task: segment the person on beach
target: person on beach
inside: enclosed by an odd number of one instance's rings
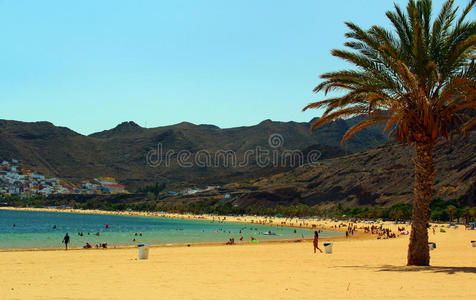
[[[322,254],[322,250],[318,247],[318,233],[319,232],[315,231],[313,242],[314,249],[314,253],[316,253],[316,249],[319,250]]]
[[[67,251],[68,248],[68,243],[70,242],[70,238],[68,234],[67,232],[63,240],[63,243],[65,243],[65,247]]]

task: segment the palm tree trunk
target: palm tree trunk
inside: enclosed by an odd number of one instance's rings
[[[412,223],[407,265],[415,265],[428,266],[430,261],[428,242],[428,227],[430,212],[430,204],[432,197],[433,181],[435,173],[433,158],[433,144],[430,142],[417,142],[415,145],[416,154],[415,165],[415,180],[414,195],[415,197],[413,207]]]

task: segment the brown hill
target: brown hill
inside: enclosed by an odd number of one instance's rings
[[[412,158],[413,154],[413,147],[404,147],[391,143],[373,149],[369,149],[362,152],[321,161],[317,164],[304,166],[285,172],[260,179],[249,184],[240,186],[240,196],[235,198],[234,203],[240,206],[249,206],[256,205],[264,207],[302,203],[310,206],[317,205],[325,206],[334,203],[342,203],[350,206],[365,205],[377,205],[387,206],[400,202],[410,202],[413,198],[414,171]],[[434,156],[437,172],[435,183],[434,197],[446,200],[457,200],[461,205],[476,206],[476,135],[474,131],[464,143],[461,139],[451,142],[441,141],[436,147]]]
[[[85,136],[63,127],[57,127],[48,122],[40,122],[30,123],[15,121],[0,120],[0,159],[19,159],[23,165],[47,175],[58,177],[74,183],[100,176],[112,176],[132,190],[146,183],[166,180],[170,185],[211,184],[221,184],[269,175],[291,169],[287,165],[259,167],[256,161],[256,155],[248,156],[249,162],[241,167],[225,167],[221,164],[204,166],[181,167],[178,163],[180,150],[189,151],[192,160],[201,151],[208,151],[213,159],[218,150],[233,150],[238,161],[244,160],[247,151],[260,147],[267,150],[297,150],[307,148],[304,153],[311,151],[318,144],[323,157],[335,157],[346,153],[359,151],[380,145],[387,140],[379,128],[371,128],[363,131],[350,140],[343,149],[340,145],[340,138],[347,129],[359,119],[347,119],[334,122],[310,134],[310,123],[264,121],[254,126],[222,129],[212,125],[196,125],[184,122],[176,125],[153,128],[143,128],[133,122],[125,122],[112,129]],[[162,147],[162,158],[168,151],[172,151],[169,167],[164,163],[154,167],[146,163],[146,155],[158,152],[158,144]],[[278,147],[274,148],[269,145],[268,138],[274,134],[279,134],[282,139]]]

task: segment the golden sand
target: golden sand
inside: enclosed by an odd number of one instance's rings
[[[233,246],[215,245],[183,247],[151,247],[149,260],[137,260],[137,249],[105,249],[38,251],[20,251],[0,252],[0,299],[249,299],[458,299],[476,299],[476,248],[471,247],[470,240],[476,240],[476,231],[460,229],[446,229],[446,233],[430,234],[430,241],[437,243],[437,248],[431,252],[431,267],[405,267],[408,236],[400,236],[396,239],[378,240],[373,236],[360,234],[359,238],[333,239],[333,254],[312,253],[312,242],[294,243],[241,244]],[[330,227],[338,223],[320,221],[320,225]],[[387,223],[387,227],[399,226]]]

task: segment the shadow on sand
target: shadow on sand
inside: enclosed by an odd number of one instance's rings
[[[461,267],[439,266],[402,266],[385,265],[381,266],[338,266],[335,268],[350,268],[375,270],[377,272],[423,272],[444,273],[450,274],[461,273],[472,273],[476,274],[476,267]]]

